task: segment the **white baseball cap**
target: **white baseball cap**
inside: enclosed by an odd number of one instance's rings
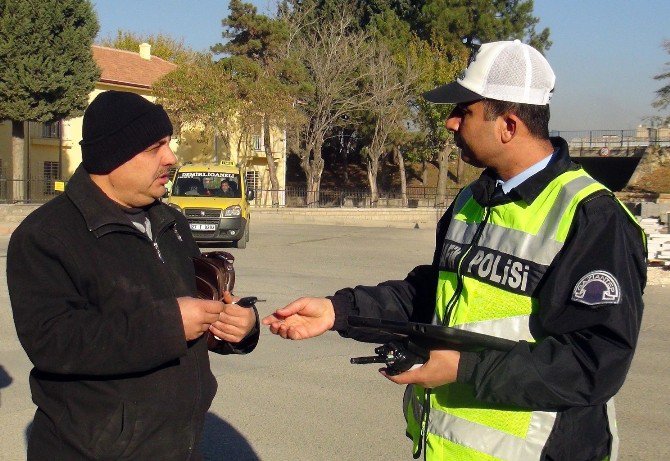
[[[425,99],[433,103],[457,103],[475,101],[484,98],[517,103],[536,105],[548,105],[551,98],[555,82],[555,75],[548,62],[541,53],[532,47],[517,40],[483,43],[462,76],[454,82],[438,87],[423,94]]]

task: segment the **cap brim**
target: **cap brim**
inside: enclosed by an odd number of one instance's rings
[[[455,81],[448,84],[440,86],[430,91],[424,93],[423,96],[429,102],[438,104],[459,103],[474,101],[484,98],[482,96],[462,86],[456,81]]]

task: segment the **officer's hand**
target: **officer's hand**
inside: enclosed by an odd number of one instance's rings
[[[223,309],[219,315],[217,320],[208,328],[213,334],[222,340],[232,343],[238,343],[248,335],[256,324],[256,316],[254,310],[248,307],[242,307],[232,303],[240,298],[233,298],[229,292],[224,292],[224,304]]]
[[[409,370],[394,376],[389,375],[385,373],[385,369],[380,369],[380,373],[390,380],[398,384],[418,384],[425,388],[432,388],[451,383],[456,381],[457,374],[460,357],[460,352],[452,350],[432,350],[428,361],[421,366],[417,368]]]
[[[181,314],[185,335],[186,341],[196,339],[206,332],[211,324],[217,321],[220,313],[223,309],[224,305],[220,301],[206,300],[190,297],[179,297],[177,300]]]
[[[265,317],[262,321],[263,325],[268,325],[271,332],[284,338],[294,340],[311,338],[319,335],[330,329],[334,325],[335,315],[332,303],[329,299],[323,298],[299,298],[283,308],[276,310],[275,313]]]

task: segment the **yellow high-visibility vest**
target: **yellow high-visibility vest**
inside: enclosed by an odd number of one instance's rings
[[[483,207],[474,200],[470,186],[464,188],[456,199],[441,255],[447,269],[439,272],[434,323],[514,340],[536,341],[530,331],[530,318],[539,308],[539,300],[532,295],[552,262],[564,245],[578,206],[586,198],[598,192],[607,193],[607,189],[588,175],[583,169],[565,172],[552,180],[532,203],[518,201],[492,207]],[[408,433],[413,439],[415,453],[425,436],[426,460],[526,460],[539,459],[556,420],[556,413],[498,406],[477,400],[471,386],[457,383],[436,387],[429,393],[419,386],[409,386],[404,405]],[[422,418],[427,394],[430,401],[429,418]],[[615,422],[611,416],[610,423],[613,439],[617,440]],[[613,402],[609,402],[608,411],[613,411]],[[637,224],[634,218],[624,207],[630,218]]]

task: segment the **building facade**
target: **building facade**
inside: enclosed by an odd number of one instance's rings
[[[9,177],[12,147],[11,122],[0,122],[0,201],[6,201],[10,196],[7,190],[18,185],[25,191],[21,195],[26,201],[35,202],[45,201],[55,195],[54,184],[55,180],[67,180],[81,162],[81,151],[79,143],[82,136],[82,116],[50,123],[25,122],[24,127],[25,138],[24,149],[26,170],[25,177]],[[228,135],[215,139],[203,139],[198,130],[178,129],[171,143],[179,163],[233,161],[242,167],[250,187],[258,191],[270,189],[270,182],[262,128],[258,128],[257,133],[243,135],[237,127],[231,127]],[[175,64],[151,55],[150,44],[142,43],[138,52],[134,52],[93,45],[92,50],[94,59],[101,71],[101,76],[88,98],[90,103],[100,92],[110,90],[131,91],[155,102],[151,87],[158,79],[177,68]],[[272,155],[281,189],[285,189],[286,155],[285,131],[272,128],[270,134]],[[263,193],[257,193],[256,204],[261,205],[270,199]]]

